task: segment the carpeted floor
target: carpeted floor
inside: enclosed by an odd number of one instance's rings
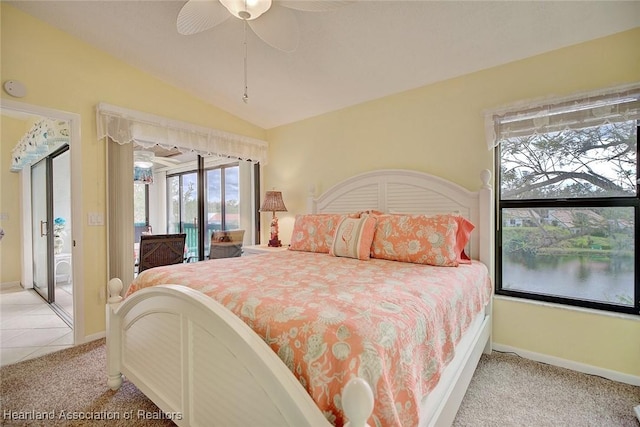
[[[512,354],[493,352],[491,356],[483,355],[457,415],[454,426],[475,426],[490,427],[497,426],[558,427],[562,426],[581,427],[639,427],[640,423],[636,417],[633,407],[640,404],[640,387],[619,383],[606,379],[532,361]]]
[[[640,427],[632,407],[640,403],[640,388],[530,361],[514,355],[494,352],[491,356],[483,356],[455,421],[454,426],[533,426],[537,427],[580,426],[608,427],[619,426]],[[106,357],[103,339],[87,344],[31,360],[0,368],[0,409],[2,426],[172,426],[172,421],[160,419],[162,412],[128,381],[116,393],[106,387]]]
[[[173,422],[166,420],[148,420],[144,418],[163,415],[158,408],[134,386],[126,381],[118,391],[112,391],[106,385],[106,361],[105,340],[103,339],[76,347],[0,368],[0,392],[2,419],[2,425],[11,426],[161,426],[174,426]],[[25,416],[32,418],[27,421],[14,418]],[[35,417],[48,418],[43,420],[34,420]]]

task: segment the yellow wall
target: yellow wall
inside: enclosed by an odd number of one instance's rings
[[[105,213],[106,190],[105,151],[103,141],[98,141],[96,135],[95,107],[99,102],[103,102],[265,140],[264,130],[227,113],[128,65],[6,4],[1,2],[1,76],[3,82],[10,79],[18,80],[26,86],[28,93],[20,102],[75,113],[81,115],[82,163],[82,212],[84,247],[84,276],[80,280],[84,288],[85,332],[87,336],[104,331],[105,326],[103,293],[107,279],[105,227],[87,226],[87,214],[91,212]],[[14,146],[17,141],[1,140],[3,153]],[[2,206],[16,201],[3,191]],[[7,93],[2,92],[2,98],[12,99]]]
[[[4,228],[5,236],[0,242],[0,283],[20,282],[21,276],[21,260],[22,242],[20,238],[21,223],[20,212],[20,206],[16,201],[20,198],[19,185],[19,174],[10,172],[12,148],[27,131],[27,125],[25,121],[5,116],[0,116],[0,136],[2,143],[0,147],[0,191],[1,195],[0,200],[0,227]]]
[[[270,162],[265,171],[266,187],[281,190],[289,212],[279,214],[282,241],[289,243],[294,214],[305,212],[305,198],[311,185],[319,193],[352,174],[379,168],[406,168],[420,170],[447,178],[471,190],[476,190],[480,187],[479,173],[483,168],[493,169],[493,158],[485,143],[483,111],[522,100],[564,95],[640,81],[640,28],[634,30],[548,53],[369,102],[267,131],[270,147]],[[640,376],[640,318],[628,320],[601,315],[527,305],[525,310],[520,303],[498,300],[495,304],[494,342],[607,369]]]
[[[633,319],[629,316],[602,315],[596,314],[591,310],[552,307],[544,304],[533,304],[522,301],[495,299],[494,304],[494,314],[493,331],[495,335],[494,342],[539,353],[640,377],[640,318]]]

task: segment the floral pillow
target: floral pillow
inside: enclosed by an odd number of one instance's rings
[[[289,249],[292,250],[314,252],[325,253],[329,253],[338,224],[347,215],[337,214],[307,214],[303,215],[296,215]]]
[[[371,246],[376,226],[376,217],[366,215],[358,218],[345,217],[338,223],[332,244],[330,248],[329,254],[333,256],[354,258],[362,260],[366,260],[370,258]]]
[[[374,258],[439,266],[459,266],[460,253],[457,238],[459,223],[455,215],[401,215],[393,214],[377,216],[377,223],[370,255]]]

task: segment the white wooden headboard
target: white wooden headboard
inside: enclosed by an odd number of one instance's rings
[[[472,234],[468,249],[472,258],[482,260],[493,272],[493,195],[490,183],[491,175],[490,170],[483,170],[480,175],[481,188],[478,192],[473,192],[442,178],[418,171],[383,169],[360,174],[347,179],[335,185],[318,197],[313,194],[309,195],[307,211],[311,213],[347,213],[374,209],[387,213],[411,213],[434,214],[455,212],[465,217],[476,226]]]

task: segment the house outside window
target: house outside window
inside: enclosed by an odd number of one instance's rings
[[[640,85],[545,103],[491,114],[493,143],[496,149],[497,190],[496,287],[497,294],[634,314],[640,314],[639,255],[637,245],[640,232],[640,200],[638,188],[638,123],[640,107]]]

